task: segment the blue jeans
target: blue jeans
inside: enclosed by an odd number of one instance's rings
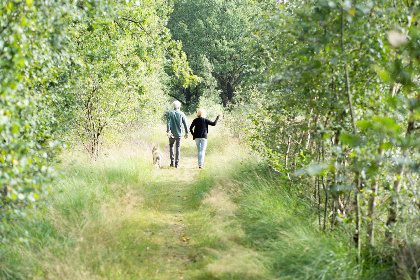
[[[198,152],[198,162],[199,166],[203,166],[204,162],[205,155],[205,151],[207,146],[207,139],[205,138],[196,138],[195,140]]]

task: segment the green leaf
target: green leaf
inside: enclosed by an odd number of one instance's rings
[[[19,132],[19,125],[15,124],[12,126],[12,131],[15,135],[16,134]]]
[[[372,123],[370,121],[366,120],[362,120],[357,122],[357,126],[363,130],[366,130],[372,127]]]
[[[341,143],[347,144],[353,147],[360,146],[363,142],[361,138],[359,136],[347,133],[341,133],[339,139]]]
[[[393,146],[393,144],[389,142],[383,142],[385,143],[381,143],[380,147],[382,148],[380,149],[387,150],[388,150],[392,148]]]

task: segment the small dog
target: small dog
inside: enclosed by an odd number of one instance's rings
[[[154,146],[152,150],[153,158],[153,164],[155,168],[162,168],[163,154],[159,151],[158,150],[156,146]]]

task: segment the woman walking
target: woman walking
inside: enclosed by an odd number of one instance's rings
[[[191,132],[196,143],[197,148],[198,152],[198,164],[200,169],[204,169],[204,162],[205,152],[207,145],[208,125],[215,126],[221,115],[221,113],[219,113],[215,121],[213,122],[207,119],[206,118],[206,111],[203,109],[199,109],[197,114],[197,118],[193,120],[193,121],[190,127],[190,132]]]

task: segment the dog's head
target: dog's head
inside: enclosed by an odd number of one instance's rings
[[[152,153],[154,153],[157,149],[157,147],[155,145],[152,149]]]

